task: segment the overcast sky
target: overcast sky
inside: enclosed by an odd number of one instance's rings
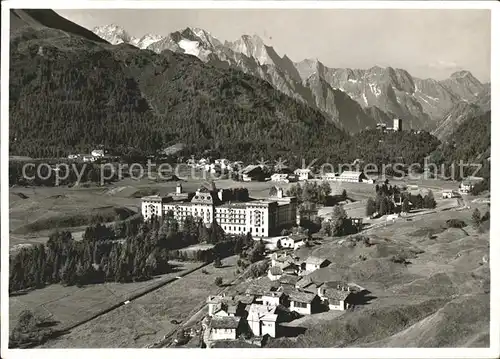
[[[96,10],[86,9],[82,10],[55,10],[61,15],[87,28],[113,23],[123,27],[132,36],[140,37],[147,33],[165,35],[188,26],[203,28],[219,39],[233,41],[244,34],[260,36],[267,45],[273,46],[280,56],[286,54],[295,62],[307,58],[317,58],[329,67],[369,68],[376,65],[404,68],[416,77],[442,79],[459,70],[466,69],[483,82],[490,81],[490,10],[341,10],[337,9],[325,10],[201,10],[196,9],[180,10],[159,9],[155,10]]]

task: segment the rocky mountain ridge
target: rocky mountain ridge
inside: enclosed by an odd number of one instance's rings
[[[192,55],[207,63],[222,67],[234,67],[270,82],[275,88],[288,95],[322,111],[336,123],[350,132],[356,132],[368,127],[374,127],[379,120],[388,124],[397,116],[405,120],[405,128],[426,129],[433,130],[440,124],[456,104],[463,102],[476,103],[488,88],[488,84],[483,84],[469,72],[464,70],[453,73],[450,78],[440,81],[432,79],[420,79],[412,76],[406,70],[389,67],[385,68],[375,66],[369,69],[329,68],[317,59],[306,59],[295,63],[286,55],[280,57],[273,47],[268,45],[257,35],[244,35],[234,41],[221,41],[203,29],[189,27],[165,36],[157,36],[149,35],[148,39],[156,39],[139,43],[138,40],[127,35],[126,31],[116,26],[95,27],[94,32],[112,43],[120,41],[159,53],[168,50]],[[344,104],[344,111],[348,111],[347,121],[339,121],[339,110],[336,104],[341,99]]]

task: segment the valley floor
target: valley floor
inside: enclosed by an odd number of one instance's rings
[[[300,248],[297,252],[302,258],[314,253],[330,260],[331,264],[310,274],[311,278],[319,280],[350,280],[369,290],[366,302],[351,311],[314,314],[286,324],[306,329],[304,333],[295,338],[272,339],[267,345],[271,347],[338,347],[353,346],[390,347],[489,346],[489,230],[479,231],[471,226],[471,212],[478,207],[484,214],[489,208],[485,202],[465,200],[470,209],[459,205],[456,200],[440,200],[435,192],[439,204],[435,211],[416,213],[410,222],[402,218],[390,223],[375,223],[361,234],[369,238],[369,246],[350,237],[318,240],[311,248]],[[74,328],[70,332],[43,345],[47,348],[83,348],[144,347],[176,332],[180,323],[197,322],[203,313],[203,306],[208,295],[218,291],[213,283],[216,276],[221,276],[226,284],[236,279],[236,257],[226,258],[222,268],[206,267],[208,275],[197,269],[184,276],[185,272],[199,265],[195,263],[178,263],[178,271],[144,283],[91,285],[82,288],[54,285],[10,298],[10,324],[14,323],[20,310],[29,308],[58,322],[61,327],[72,326],[104,309],[171,277],[182,277],[111,311]],[[33,232],[18,230],[42,216],[57,218],[65,212],[79,214],[99,208],[126,208],[138,210],[140,199],[136,198],[138,191],[154,188],[165,194],[174,190],[175,182],[159,183],[135,182],[128,179],[110,188],[11,188],[10,200],[11,247],[20,243],[45,241],[48,231]],[[373,190],[372,186],[348,184],[347,193],[358,201],[345,206],[349,216],[361,215],[365,201]],[[245,183],[219,181],[217,187],[249,186],[251,196],[266,196],[273,182]],[[461,219],[469,225],[462,229],[444,228],[447,219]],[[407,258],[407,264],[395,263],[390,258],[400,254]],[[195,190],[202,182],[184,183],[186,190]],[[229,287],[230,291],[249,285],[245,282]],[[82,232],[82,227],[72,227],[74,233]],[[24,200],[18,193],[28,196]]]

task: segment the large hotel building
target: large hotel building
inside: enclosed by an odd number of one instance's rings
[[[202,187],[194,193],[187,193],[183,192],[181,184],[177,184],[176,192],[163,197],[158,195],[142,197],[142,214],[145,219],[149,219],[154,215],[160,217],[165,216],[169,210],[173,212],[175,218],[181,223],[188,216],[203,220],[206,225],[210,225],[215,219],[225,232],[231,234],[243,234],[250,233],[255,237],[267,237],[279,234],[282,228],[295,225],[299,220],[297,213],[297,202],[295,197],[287,197],[283,195],[283,189],[275,186],[273,195],[265,199],[258,199],[241,202],[232,202],[226,198],[224,189],[216,190],[214,185],[212,189]]]

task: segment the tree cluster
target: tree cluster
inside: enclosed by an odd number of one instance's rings
[[[24,348],[31,347],[42,344],[54,334],[54,330],[45,324],[49,324],[44,319],[37,316],[30,310],[23,310],[19,315],[16,325],[11,330],[9,337],[9,347],[14,348],[19,347]]]
[[[321,225],[321,232],[329,236],[341,236],[356,233],[357,229],[353,224],[351,219],[349,219],[345,210],[341,205],[336,205],[330,215],[330,217],[324,220]]]
[[[291,186],[287,191],[287,195],[290,196],[296,197],[299,203],[308,202],[318,204],[326,204],[327,199],[331,192],[331,187],[329,183],[325,181],[320,184],[316,182],[307,182],[302,184],[298,183]]]
[[[81,184],[87,183],[108,184],[118,180],[118,170],[113,170],[107,166],[101,168],[98,164],[92,163],[71,162],[66,160],[30,161],[29,165],[25,161],[9,161],[9,185],[28,186],[48,186],[52,187],[56,185],[72,185],[78,182]]]

